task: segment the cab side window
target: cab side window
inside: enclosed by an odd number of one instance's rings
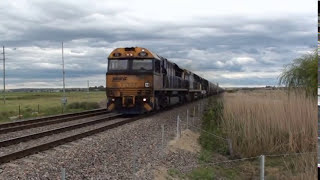
[[[160,73],[160,61],[159,60],[155,60],[155,71],[156,73]]]

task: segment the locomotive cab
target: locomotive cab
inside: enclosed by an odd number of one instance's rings
[[[157,72],[160,65],[158,60],[148,51],[142,48],[118,48],[111,53],[108,59],[108,70],[106,76],[107,81],[106,82],[107,91],[106,91],[108,100],[107,107],[109,111],[115,111],[126,114],[139,114],[150,111],[154,108],[154,97],[153,93],[154,83],[154,76],[158,74],[154,72]]]

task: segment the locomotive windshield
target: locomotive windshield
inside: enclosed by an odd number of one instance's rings
[[[120,59],[122,60],[109,59],[109,71],[120,71],[124,70],[129,71],[144,71],[142,72],[148,71],[152,71],[153,69],[153,60],[151,59]]]
[[[153,64],[151,59],[137,60],[138,59],[134,60],[133,61],[132,66],[132,70],[152,70],[153,68]]]
[[[109,60],[109,70],[126,70],[128,67],[128,60]]]

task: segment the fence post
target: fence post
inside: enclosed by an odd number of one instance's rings
[[[198,119],[200,119],[201,109],[201,101],[198,105]]]
[[[194,122],[195,112],[195,107],[194,105],[193,118],[192,123],[194,126]]]
[[[187,108],[187,129],[189,129],[189,110]]]
[[[177,138],[180,138],[179,127],[180,123],[179,125],[179,114],[177,117],[177,129],[176,127],[177,133]]]
[[[61,178],[62,180],[66,180],[66,177],[65,168],[62,168],[61,171]]]
[[[164,124],[161,125],[162,133],[162,141],[161,139],[162,145],[162,150],[163,152],[164,144]]]
[[[136,162],[136,157],[137,159],[136,154],[136,137],[134,138],[133,147],[133,179],[137,179],[136,174],[137,168],[136,165],[137,167]]]
[[[265,161],[265,157],[266,156],[262,155],[260,157],[260,180],[264,180],[264,169]]]
[[[182,125],[181,120],[179,116],[179,137],[181,137],[181,132],[182,130],[181,131],[182,127],[181,123]]]
[[[229,150],[231,157],[233,154],[232,143],[231,139],[227,139]]]
[[[181,138],[179,136],[179,114],[177,117],[177,125],[176,129],[177,133],[177,138]]]
[[[21,108],[19,103],[19,117],[18,115],[19,119],[21,119]]]

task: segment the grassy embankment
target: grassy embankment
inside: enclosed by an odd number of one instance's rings
[[[302,93],[292,93],[288,96],[285,91],[275,90],[258,90],[254,91],[245,91],[233,93],[226,93],[221,97],[217,99],[210,99],[209,107],[203,117],[203,122],[202,127],[204,130],[232,140],[233,154],[231,156],[226,142],[213,137],[202,131],[199,141],[202,147],[199,159],[200,164],[202,164],[224,160],[258,156],[262,155],[312,152],[316,152],[317,142],[317,113],[316,98],[308,98]],[[316,166],[317,162],[317,158],[316,154],[306,154],[301,155],[270,157],[266,157],[265,168],[265,174],[268,179],[316,179],[317,175]],[[259,174],[259,158],[254,159],[212,166],[204,166],[195,169],[189,176],[192,179],[211,179],[215,177],[225,177],[229,179],[244,179],[257,178]]]
[[[62,93],[46,93],[42,92],[32,93],[34,92],[26,93],[12,93],[6,93],[6,104],[3,104],[3,101],[0,101],[0,123],[3,122],[11,121],[10,118],[14,120],[14,117],[19,115],[19,104],[20,106],[20,111],[23,118],[27,118],[43,116],[59,114],[62,113],[62,109],[61,101]],[[65,112],[76,112],[98,108],[99,108],[99,103],[105,102],[106,100],[105,92],[101,91],[91,92],[89,94],[86,92],[66,92],[66,94],[68,101]],[[39,113],[38,110],[38,104],[39,106]]]

